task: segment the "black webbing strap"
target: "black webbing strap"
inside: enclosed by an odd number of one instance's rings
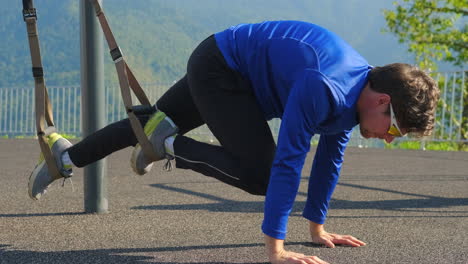
[[[26,23],[32,64],[32,70],[35,83],[35,101],[36,125],[38,141],[50,173],[53,178],[57,179],[62,177],[54,159],[47,141],[47,136],[51,133],[55,131],[55,127],[52,112],[52,108],[45,83],[43,70],[40,51],[39,41],[36,22],[37,18],[36,9],[34,8],[32,0],[23,0],[23,18]]]
[[[122,98],[134,133],[139,143],[146,158],[150,160],[155,160],[157,159],[151,143],[145,133],[143,128],[136,115],[135,110],[139,110],[133,106],[130,88],[131,88],[138,99],[145,109],[152,109],[152,106],[144,92],[130,69],[126,63],[122,53],[118,45],[117,44],[100,4],[98,0],[90,0],[94,5],[96,13],[109,47],[112,58],[115,64],[119,80]]]

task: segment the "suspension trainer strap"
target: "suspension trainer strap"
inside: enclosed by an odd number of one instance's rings
[[[27,27],[28,38],[32,63],[32,70],[35,83],[35,101],[36,123],[37,135],[41,151],[44,157],[50,173],[54,179],[62,178],[50,148],[47,142],[47,136],[55,131],[55,127],[52,112],[52,108],[45,83],[43,70],[40,51],[39,41],[36,22],[37,18],[36,10],[33,5],[33,0],[23,0],[23,17]]]
[[[117,44],[106,18],[102,10],[102,8],[98,0],[90,0],[94,3],[95,10],[109,47],[112,58],[115,64],[119,80],[119,83],[123,100],[132,128],[145,156],[146,157],[151,160],[157,160],[155,152],[154,154],[153,146],[144,132],[144,130],[136,115],[132,100],[130,89],[131,88],[142,105],[147,108],[151,108],[152,107],[146,95],[139,84],[129,67],[126,63],[120,48]]]

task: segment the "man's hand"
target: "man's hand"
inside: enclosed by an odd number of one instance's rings
[[[311,237],[313,243],[322,244],[330,248],[335,248],[335,244],[347,245],[354,247],[359,247],[367,244],[352,236],[346,235],[340,235],[326,232],[322,224],[318,224],[310,221],[309,223]]]
[[[275,239],[275,238],[265,235],[265,241],[267,252],[269,259],[272,264],[301,264],[305,263],[312,264],[328,264],[328,263],[315,256],[307,256],[303,254],[284,250],[284,240]]]

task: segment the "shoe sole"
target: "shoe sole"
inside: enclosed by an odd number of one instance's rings
[[[147,172],[148,171],[144,171],[143,173],[138,172],[136,165],[137,158],[139,154],[142,150],[140,145],[138,144],[137,144],[132,152],[131,158],[130,161],[132,170],[138,175],[142,176],[146,174]]]
[[[139,151],[139,150],[141,147],[137,144],[134,148],[132,152],[131,158],[130,160],[130,164],[132,169],[136,174],[140,175],[142,175],[138,173],[136,166],[136,160],[137,154]]]
[[[40,162],[42,163],[37,164],[35,168],[31,174],[29,178],[28,187],[28,193],[31,199],[35,200],[39,200],[39,199],[41,196],[41,194],[38,194],[35,198],[32,193],[33,184],[31,183],[34,183],[36,178],[38,174],[46,163],[45,161]]]

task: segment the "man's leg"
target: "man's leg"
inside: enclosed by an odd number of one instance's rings
[[[190,169],[215,178],[253,194],[265,195],[268,182],[269,174],[275,151],[275,144],[270,130],[256,101],[249,84],[237,73],[231,70],[227,65],[215,42],[214,37],[210,37],[197,48],[192,55],[188,67],[188,75],[182,79],[170,89],[157,101],[157,107],[171,118],[179,128],[180,134],[174,142],[176,166],[180,168]],[[89,136],[81,142],[68,149],[71,160],[76,166],[84,166],[98,160],[115,151],[129,146],[133,146],[137,143],[128,120],[122,120],[106,127]],[[222,146],[215,146],[193,140],[182,135],[206,122]],[[143,124],[147,121],[149,117],[140,117]]]
[[[190,169],[215,178],[253,194],[265,195],[271,166],[273,160],[276,147],[270,130],[256,101],[249,83],[238,73],[229,68],[216,45],[214,37],[210,37],[199,45],[189,60],[187,78],[191,98],[197,111],[221,144],[221,146],[216,146],[196,141],[187,137],[178,135],[174,142],[175,159],[177,168]],[[162,97],[157,103],[158,108],[164,112],[179,126],[188,112],[178,111],[177,104],[174,104],[176,96],[172,96]]]
[[[69,177],[72,175],[70,162],[79,167],[85,166],[101,159],[114,152],[127,147],[136,145],[137,141],[128,119],[125,119],[109,125],[88,136],[74,146],[61,136],[55,133],[49,137],[49,144],[58,167],[63,177]],[[181,127],[185,132],[203,123],[196,110],[194,110],[193,103],[186,103],[186,97],[191,101],[190,96],[185,96],[177,91],[185,91],[189,92],[187,85],[186,77],[184,77],[166,92],[170,95],[178,95],[174,98],[180,98],[174,101],[178,107],[177,111],[183,111],[189,113],[181,121],[187,120],[184,122],[180,122]],[[54,181],[49,173],[45,161],[41,158],[30,176],[28,186],[30,198],[37,200],[45,192],[50,184]],[[143,127],[151,116],[138,116]]]
[[[71,160],[76,167],[83,167],[107,156],[112,153],[130,146],[134,146],[138,143],[128,118],[108,125],[85,138],[67,150]],[[170,108],[170,115],[165,111],[171,118],[176,119],[181,133],[184,133],[204,124],[192,102],[187,85],[187,78],[185,76],[170,88],[161,98],[166,98],[170,97],[175,107]],[[148,114],[147,116],[138,116],[143,127],[150,117]]]
[[[271,166],[276,148],[271,132],[256,101],[249,83],[239,74],[228,67],[212,36],[200,44],[189,59],[187,75],[167,91],[157,102],[157,108],[165,113],[179,127],[179,133],[174,142],[174,148],[177,168],[191,169],[205,175],[213,177],[254,194],[265,195]],[[127,119],[108,126],[93,137],[89,137],[70,149],[70,157],[76,165],[83,166],[101,158],[115,151],[128,146],[133,146],[137,143]],[[183,135],[187,132],[205,123],[205,121],[222,146],[216,146],[194,140]]]
[[[79,167],[83,167],[99,160],[109,155],[114,152],[136,144],[136,138],[134,134],[128,118],[127,118],[111,124],[91,134],[79,142],[68,149],[67,151],[73,164]],[[138,116],[139,119],[143,127],[150,116]]]

